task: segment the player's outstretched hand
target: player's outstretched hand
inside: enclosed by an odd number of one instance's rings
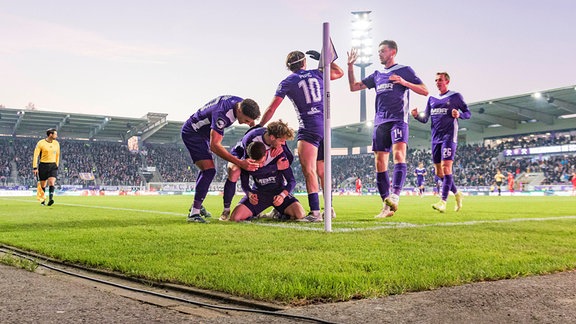
[[[246,159],[244,160],[240,160],[239,166],[243,169],[249,171],[255,171],[259,167],[258,163],[254,162],[255,161],[250,159]]]
[[[418,114],[418,110],[419,109],[415,108],[411,110],[411,115],[415,118],[416,118]]]
[[[347,51],[348,59],[347,61],[348,65],[352,65],[356,62],[358,55],[358,51],[356,48],[352,48],[349,53]]]
[[[312,59],[316,60],[320,60],[320,53],[314,50],[310,50],[305,53],[308,54]]]
[[[271,148],[270,151],[270,157],[274,158],[281,154],[283,151],[283,147],[281,146],[277,146],[279,147]]]

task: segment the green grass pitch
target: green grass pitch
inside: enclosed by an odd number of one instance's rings
[[[373,219],[382,207],[378,196],[334,196],[333,204],[338,214],[332,225],[333,232],[325,233],[323,224],[259,221],[251,223],[218,222],[222,201],[220,196],[208,196],[205,205],[213,214],[210,224],[186,224],[186,215],[193,196],[90,196],[86,197],[56,197],[56,205],[42,208],[33,197],[0,197],[0,243],[39,253],[56,259],[157,281],[178,283],[256,299],[286,304],[296,304],[375,297],[473,282],[563,271],[576,268],[576,197],[501,197],[473,196],[465,197],[463,210],[455,214],[453,196],[449,198],[447,214],[440,214],[431,208],[437,197],[402,196],[399,210],[394,217],[383,220]],[[298,196],[307,208],[306,196]]]

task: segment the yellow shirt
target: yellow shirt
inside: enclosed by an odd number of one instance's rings
[[[495,180],[498,182],[502,182],[505,177],[502,173],[497,173],[495,176]]]
[[[40,163],[56,163],[57,167],[59,165],[60,151],[60,146],[57,140],[53,140],[50,142],[46,141],[46,139],[43,139],[38,142],[34,151],[33,164],[33,168],[38,168],[38,158],[40,155]]]

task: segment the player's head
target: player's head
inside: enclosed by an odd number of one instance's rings
[[[448,89],[448,85],[450,82],[450,77],[448,73],[446,72],[437,72],[436,75],[435,82],[437,87],[440,92],[441,93],[445,93]]]
[[[256,119],[260,118],[260,112],[258,104],[254,100],[250,99],[245,99],[239,104],[239,108],[237,111],[237,119],[239,124],[250,124]]]
[[[268,144],[273,147],[279,147],[280,145],[284,145],[286,141],[294,139],[294,130],[289,127],[287,123],[286,123],[281,120],[277,120],[279,121],[270,122],[267,126],[266,132],[268,135],[271,143]]]
[[[396,42],[392,40],[383,40],[379,45],[379,51],[378,49],[379,56],[381,63],[385,65],[390,62],[393,62],[398,50],[398,47]]]
[[[57,130],[55,128],[51,128],[46,131],[47,138],[48,137],[49,137],[53,139],[56,139],[57,137]]]
[[[303,52],[299,51],[291,51],[287,56],[286,61],[286,65],[289,71],[295,72],[305,68],[306,58],[305,60],[305,55]]]
[[[248,157],[256,162],[257,162],[261,163],[266,157],[266,147],[264,143],[260,142],[253,142],[248,145],[247,150]]]
[[[423,162],[419,162],[418,166],[419,168],[423,168]]]

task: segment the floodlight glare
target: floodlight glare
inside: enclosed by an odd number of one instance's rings
[[[532,96],[537,99],[541,98],[542,96],[543,95],[539,92],[535,92]]]

